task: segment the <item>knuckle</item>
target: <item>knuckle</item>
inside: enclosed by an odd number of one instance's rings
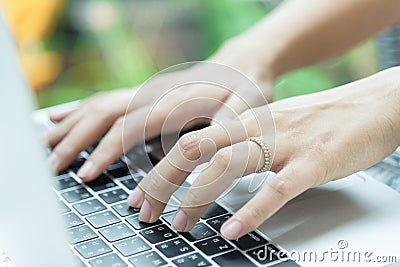
[[[215,156],[215,163],[217,166],[226,167],[228,166],[231,160],[232,154],[232,152],[230,148],[228,146],[227,148],[223,148],[218,151]]]
[[[193,160],[197,159],[199,156],[200,151],[200,147],[201,135],[199,131],[193,131],[195,132],[190,132],[184,135],[179,139],[178,144],[179,147],[181,152],[186,159]]]
[[[276,197],[280,199],[283,199],[289,195],[290,189],[289,183],[290,183],[288,179],[276,178],[273,179],[272,178],[268,184],[274,195]]]
[[[61,157],[66,157],[68,158],[76,154],[77,154],[77,150],[74,145],[66,141],[62,141],[55,149],[55,153]]]

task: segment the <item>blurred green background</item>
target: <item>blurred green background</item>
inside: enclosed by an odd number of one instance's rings
[[[87,97],[96,92],[137,85],[159,70],[174,64],[188,61],[205,59],[215,51],[224,40],[240,33],[268,14],[275,6],[271,1],[211,0],[184,1],[180,0],[129,0],[125,1],[71,0],[63,3],[60,14],[54,22],[55,27],[45,39],[42,46],[44,50],[57,54],[60,59],[60,71],[46,84],[35,90],[40,108]],[[324,90],[369,75],[377,70],[374,41],[371,40],[338,59],[288,74],[276,81],[275,96],[278,100],[289,96]],[[268,49],[268,43],[272,40],[266,40],[265,49]]]

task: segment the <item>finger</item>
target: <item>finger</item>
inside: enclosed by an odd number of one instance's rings
[[[56,171],[62,170],[68,166],[78,155],[80,152],[93,144],[109,129],[113,120],[106,121],[99,116],[95,117],[88,117],[84,118],[77,123],[68,133],[60,143],[56,146],[51,155],[52,163]]]
[[[291,199],[313,186],[313,182],[316,177],[315,166],[310,165],[309,162],[299,161],[290,163],[278,173],[275,177],[268,181],[261,190],[226,222],[223,225],[221,229],[221,233],[225,238],[234,240],[255,229],[278,210]]]
[[[79,104],[75,105],[68,106],[65,108],[60,109],[52,111],[51,112],[49,115],[50,120],[54,122],[59,122],[66,118],[66,117],[70,115],[79,108]]]
[[[90,181],[98,177],[105,169],[119,158],[121,157],[124,151],[128,151],[135,145],[144,140],[144,138],[150,139],[153,138],[159,134],[159,127],[162,123],[164,116],[154,117],[146,121],[146,117],[152,106],[146,106],[128,113],[125,117],[119,117],[115,122],[96,148],[78,172],[78,176],[85,181]],[[144,136],[144,130],[146,126],[146,136]]]
[[[210,160],[217,150],[234,143],[239,142],[248,136],[246,129],[241,122],[237,121],[223,125],[216,125],[183,135],[171,150],[149,174],[145,177],[134,191],[128,200],[129,204],[134,207],[140,207],[142,203],[145,205],[141,210],[141,220],[150,222],[156,220],[160,215],[169,199],[175,190],[177,190],[187,177],[194,169],[197,165]],[[149,203],[145,204],[144,199]],[[151,208],[150,211],[147,207]]]
[[[68,133],[77,123],[79,121],[82,119],[83,114],[82,112],[78,110],[78,111],[72,113],[62,121],[53,128],[48,131],[47,136],[47,142],[50,147],[55,147]]]
[[[231,94],[222,105],[213,118],[212,125],[216,122],[221,121],[228,119],[237,119],[239,115],[244,111],[258,106],[268,104],[266,99],[263,94],[259,91],[255,89],[249,90],[238,89],[237,91],[233,91]]]
[[[234,179],[242,177],[262,168],[264,159],[262,152],[259,146],[253,142],[244,141],[224,148],[217,152],[213,161],[210,167],[200,174],[186,194],[173,220],[173,227],[179,231],[189,231],[195,224],[211,203],[215,201],[232,183]]]

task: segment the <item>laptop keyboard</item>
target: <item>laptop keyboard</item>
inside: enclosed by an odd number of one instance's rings
[[[111,267],[134,266],[146,267],[159,266],[176,266],[180,267],[207,266],[279,266],[284,263],[288,266],[300,266],[288,259],[278,259],[277,254],[280,250],[268,240],[261,236],[258,232],[254,231],[237,240],[231,241],[225,240],[220,234],[221,225],[232,215],[216,203],[212,204],[189,233],[178,233],[170,226],[175,211],[184,192],[178,192],[170,202],[159,220],[151,224],[140,222],[138,218],[140,210],[128,206],[126,202],[130,192],[145,175],[144,170],[138,169],[131,174],[125,162],[120,160],[109,167],[107,171],[94,181],[85,184],[75,175],[93,149],[93,147],[82,153],[67,169],[54,178],[53,187],[60,199],[60,206],[71,248],[77,262],[77,266]],[[259,259],[260,250],[268,254],[268,259]]]

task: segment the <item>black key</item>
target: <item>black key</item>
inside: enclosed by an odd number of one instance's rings
[[[167,226],[164,223],[163,225],[155,226],[141,231],[140,234],[144,236],[149,242],[153,244],[168,240],[177,237],[177,234]]]
[[[82,188],[77,188],[79,189],[72,190],[61,194],[61,196],[63,196],[67,202],[71,203],[82,200],[92,197],[92,196],[86,189]]]
[[[127,179],[120,182],[125,185],[129,190],[133,190],[137,185],[137,184],[133,178],[128,178],[130,179]]]
[[[60,177],[64,176],[70,172],[67,170],[61,170],[63,171],[59,171],[56,176],[55,178],[62,178]]]
[[[187,243],[181,238],[179,238],[173,240],[156,245],[156,248],[162,252],[163,254],[169,258],[188,253],[194,251],[194,249]]]
[[[87,215],[91,213],[97,212],[105,209],[107,208],[96,199],[91,199],[86,201],[78,203],[73,205],[73,208],[77,210],[82,216]]]
[[[120,189],[114,189],[116,190],[112,190],[98,195],[105,201],[105,202],[109,204],[117,202],[122,200],[126,200],[127,199],[129,195],[124,190]]]
[[[63,217],[67,225],[67,228],[72,228],[70,227],[78,226],[84,224],[84,223],[75,213],[71,212],[71,213],[64,214]]]
[[[103,227],[120,222],[121,220],[115,215],[111,212],[110,211],[107,211],[92,215],[86,217],[86,219],[93,227],[97,229]]]
[[[143,229],[149,227],[163,223],[159,220],[155,221],[157,222],[151,223],[146,223],[139,221],[139,215],[136,215],[126,218],[126,221],[133,227],[137,230]]]
[[[76,186],[81,185],[75,179],[68,175],[64,176],[66,177],[63,176],[63,178],[53,181],[53,185],[55,189],[59,191],[62,190]]]
[[[196,267],[205,266],[212,266],[211,263],[210,263],[206,260],[198,253],[194,253],[189,255],[181,257],[177,259],[173,260],[173,263],[179,267],[193,267],[198,266]]]
[[[109,242],[112,242],[126,238],[136,235],[134,231],[126,225],[123,223],[115,225],[113,225],[99,230],[99,233],[105,237]]]
[[[214,237],[195,243],[195,246],[205,253],[207,255],[213,255],[218,253],[227,251],[233,249],[233,246],[232,246],[225,240],[221,237],[217,236],[218,237]]]
[[[280,251],[276,247],[270,244],[271,245],[264,245],[264,246],[253,249],[247,252],[248,255],[261,264],[272,263],[270,262],[278,261],[278,258],[277,253]]]
[[[130,239],[125,239],[116,243],[114,243],[114,247],[124,256],[129,256],[148,250],[152,248],[144,242],[141,238],[137,236],[138,237],[128,238]]]
[[[237,250],[231,252],[212,258],[216,263],[223,267],[225,266],[230,267],[241,267],[245,266],[248,267],[252,267],[252,266],[256,267],[256,265],[251,262],[251,261],[238,251],[235,251]]]
[[[209,218],[225,214],[228,212],[226,210],[216,203],[214,201],[214,203],[209,206],[209,207],[205,212],[201,218],[204,219],[209,219]]]
[[[214,218],[215,219],[210,219],[206,221],[207,223],[208,224],[217,231],[219,232],[223,223],[229,219],[232,215],[231,214],[227,214]]]
[[[96,239],[94,240],[79,244],[74,247],[79,253],[83,258],[87,259],[101,255],[112,251],[112,250],[109,246],[105,244],[105,242],[100,239]]]
[[[149,252],[130,258],[129,261],[136,267],[144,267],[142,266],[150,267],[154,267],[161,266],[167,264],[167,263],[158,253],[154,251],[155,252],[151,251],[153,252]]]
[[[87,160],[81,155],[80,155],[66,168],[69,169],[76,173],[84,163]]]
[[[60,202],[60,212],[62,213],[66,213],[71,211],[71,210],[64,202],[60,201],[59,204]]]
[[[216,235],[216,233],[211,229],[203,223],[196,223],[192,229],[188,232],[181,233],[184,237],[190,241],[196,241],[209,237]]]
[[[117,186],[111,179],[104,174],[101,174],[99,177],[94,180],[90,182],[86,183],[91,189],[97,192],[98,191],[99,191]]]
[[[89,261],[89,264],[94,267],[123,267],[128,266],[119,256],[113,253],[113,254],[106,255]]]
[[[86,225],[85,225],[73,228],[67,230],[69,241],[71,244],[75,244],[92,239],[93,239],[99,236],[98,235]]]
[[[134,214],[138,213],[141,210],[139,209],[130,207],[125,201],[119,204],[113,205],[112,208],[122,217],[123,217]]]
[[[107,171],[112,177],[117,178],[118,178],[130,175],[130,173],[129,169],[126,164],[120,162],[120,163],[115,164],[110,166],[107,170]]]
[[[262,237],[257,233],[253,231],[245,235],[237,240],[232,240],[233,243],[242,250],[246,250],[259,246],[263,245],[268,243],[268,241]]]

